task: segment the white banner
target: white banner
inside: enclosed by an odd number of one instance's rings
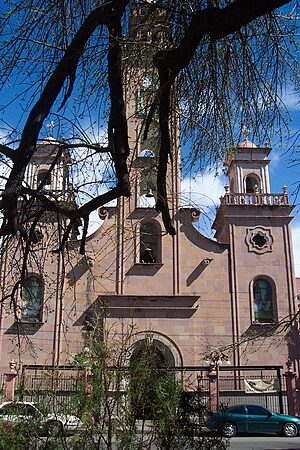
[[[245,393],[272,393],[279,392],[279,382],[278,378],[273,378],[275,379],[244,379]]]

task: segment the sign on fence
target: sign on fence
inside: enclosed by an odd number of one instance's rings
[[[244,379],[245,393],[275,393],[280,391],[280,387],[278,378],[273,378],[271,379]]]

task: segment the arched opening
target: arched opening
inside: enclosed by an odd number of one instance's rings
[[[44,187],[50,187],[51,185],[51,173],[49,170],[45,169],[41,169],[38,171],[37,178],[37,186],[38,188],[41,184]]]
[[[24,280],[22,291],[22,302],[21,317],[21,321],[26,322],[42,322],[43,298],[43,284],[40,278],[36,276],[30,276]]]
[[[144,158],[155,158],[155,154],[152,150],[148,149],[144,149],[139,153],[139,157]]]
[[[254,174],[251,174],[247,176],[245,182],[246,193],[251,194],[255,193],[260,192],[260,182],[259,177]]]
[[[140,263],[148,264],[161,262],[161,232],[159,224],[154,221],[148,222],[142,222],[140,226]]]
[[[144,169],[142,173],[141,172],[140,191],[140,195],[145,197],[149,199],[149,198],[153,198],[155,202],[155,200],[157,196],[157,170],[154,168],[147,168],[149,169]]]
[[[160,341],[156,339],[149,340],[146,338],[140,340],[135,343],[133,351],[130,358],[130,365],[138,361],[146,354],[151,360],[155,367],[160,368],[175,367],[175,361],[174,356],[169,347]]]
[[[259,277],[254,280],[253,285],[253,290],[252,294],[253,296],[254,314],[254,318],[255,322],[262,323],[270,323],[274,321],[274,288],[271,282],[265,278]]]
[[[130,375],[128,389],[128,393],[135,418],[144,420],[151,419],[156,416],[159,407],[162,400],[161,395],[162,392],[169,392],[172,396],[172,391],[176,390],[176,383],[174,371],[172,369],[175,365],[175,359],[170,349],[164,344],[158,340],[145,338],[137,342],[134,347],[130,360]]]

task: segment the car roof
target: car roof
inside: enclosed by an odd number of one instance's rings
[[[264,409],[268,410],[270,409],[266,407],[261,405],[248,403],[246,404],[240,404],[228,406],[226,409],[230,409],[238,407],[246,407],[246,408],[250,406],[259,407],[263,408]]]
[[[260,406],[264,408],[264,406],[258,404],[250,403],[246,403],[242,404],[238,404],[232,405],[229,407],[244,406],[242,407],[253,406]]]
[[[0,408],[1,408],[6,405],[13,404],[15,404],[30,405],[36,408],[35,404],[31,402],[25,401],[7,401],[5,402],[4,402],[0,404]]]

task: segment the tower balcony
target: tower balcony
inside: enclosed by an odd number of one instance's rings
[[[284,187],[282,193],[261,193],[257,192],[253,193],[233,193],[229,192],[229,186],[225,186],[225,195],[220,198],[221,205],[228,205],[241,206],[245,205],[250,206],[289,206],[289,199],[286,187]]]

